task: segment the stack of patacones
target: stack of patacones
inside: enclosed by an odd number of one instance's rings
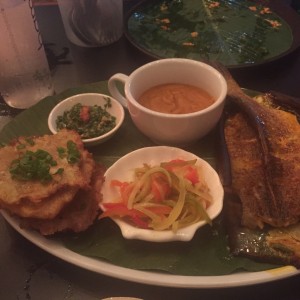
[[[79,135],[72,131],[62,130],[57,134],[31,138],[22,137],[17,139],[11,144],[0,149],[0,207],[12,214],[20,217],[21,226],[37,229],[44,235],[49,235],[59,231],[69,230],[77,232],[87,229],[95,220],[99,212],[99,203],[101,196],[101,189],[103,181],[103,168],[96,164],[92,156],[84,147]]]

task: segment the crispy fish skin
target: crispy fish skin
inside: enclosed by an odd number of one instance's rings
[[[240,113],[227,121],[225,127],[225,136],[231,163],[232,173],[232,189],[240,197],[242,204],[242,224],[247,227],[252,228],[263,228],[264,224],[268,224],[275,227],[284,227],[299,222],[300,217],[300,126],[295,116],[282,110],[264,107],[256,102],[259,117],[263,122],[265,137],[269,151],[268,160],[264,161],[256,130],[249,123],[246,116]],[[274,197],[270,197],[269,183]],[[268,176],[266,180],[266,172]]]
[[[269,263],[283,265],[292,265],[300,269],[300,223],[283,228],[250,229],[241,225],[240,219],[241,215],[241,202],[232,195],[228,196],[225,202],[224,210],[225,210],[226,227],[229,234],[228,237],[229,245],[231,252],[234,256],[238,256],[247,257],[255,260],[259,262]]]
[[[255,133],[249,125],[246,118],[241,114],[238,114],[226,121],[225,131],[226,143],[230,158],[232,179],[232,189],[234,193],[238,195],[243,205],[242,208],[242,223],[246,226],[253,228],[257,226],[261,228],[264,222],[263,218],[263,214],[270,215],[269,207],[266,207],[268,211],[263,211],[263,207],[264,200],[267,196],[267,192],[263,180],[263,168],[259,149],[256,138]]]
[[[18,146],[21,142],[25,144],[24,139],[20,139],[15,145],[5,147],[0,149],[0,205],[6,207],[10,205],[15,205],[24,200],[27,200],[33,202],[40,202],[61,189],[67,187],[78,188],[82,188],[88,185],[90,179],[85,178],[80,168],[81,163],[69,164],[66,158],[60,158],[57,149],[59,147],[67,148],[67,142],[72,141],[75,143],[79,151],[83,152],[83,144],[78,133],[71,131],[63,130],[55,135],[47,135],[40,137],[34,138],[34,145],[26,144],[26,150],[35,151],[39,149],[43,149],[52,155],[57,164],[56,169],[63,168],[64,170],[63,174],[59,174],[53,175],[53,180],[47,183],[42,183],[38,181],[21,181],[12,178],[9,169],[12,161],[19,158],[20,150]]]
[[[52,235],[55,233],[65,231],[80,232],[85,230],[93,224],[99,213],[99,203],[101,199],[101,190],[104,180],[104,176],[105,168],[100,165],[96,165],[92,176],[91,187],[87,190],[79,190],[72,202],[65,207],[57,217],[51,220],[42,220],[29,218],[25,219],[21,219],[21,226],[27,228],[38,230],[43,235]]]
[[[273,229],[269,231],[269,234],[267,238],[267,242],[269,246],[275,249],[288,252],[293,254],[294,261],[298,261],[298,268],[300,265],[300,230],[300,224],[295,224],[297,225],[292,225],[286,228],[280,229]]]

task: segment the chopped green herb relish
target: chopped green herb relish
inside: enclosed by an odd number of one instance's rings
[[[60,130],[64,128],[77,131],[80,135],[82,139],[87,139],[96,137],[104,134],[108,132],[116,126],[116,118],[110,114],[107,110],[107,108],[111,107],[111,102],[110,98],[106,98],[106,104],[102,107],[97,105],[91,106],[86,106],[79,103],[73,106],[70,110],[65,112],[62,116],[59,116],[56,120],[57,129]]]

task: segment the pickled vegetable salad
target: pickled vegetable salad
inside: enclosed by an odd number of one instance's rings
[[[146,164],[142,167],[134,170],[134,180],[130,182],[122,182],[118,180],[112,180],[110,184],[112,188],[117,188],[119,193],[119,199],[111,199],[112,203],[102,203],[105,210],[100,216],[100,219],[107,217],[121,218],[140,228],[151,229],[159,231],[172,229],[175,232],[179,229],[203,220],[210,224],[211,222],[206,210],[210,206],[212,199],[208,187],[203,179],[199,168],[196,164],[197,160],[191,160],[187,161],[178,159],[167,162],[163,162],[158,166],[150,166]]]

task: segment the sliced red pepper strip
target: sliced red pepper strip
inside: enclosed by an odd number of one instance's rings
[[[90,118],[90,110],[89,106],[82,106],[80,112],[80,119],[84,122],[88,122]]]
[[[137,227],[144,228],[148,228],[148,223],[144,220],[142,219],[146,216],[144,214],[134,209],[128,209],[126,205],[122,203],[103,203],[102,205],[104,206],[106,210],[99,216],[99,220],[100,219],[107,217],[119,217],[123,218],[124,217],[128,217]]]
[[[129,197],[131,192],[133,188],[133,185],[131,183],[127,182],[122,182],[118,180],[112,180],[111,182],[111,186],[114,187],[118,187],[119,189],[120,194],[122,202],[127,205]]]
[[[165,199],[170,194],[171,190],[171,188],[167,180],[163,174],[161,173],[156,173],[151,176],[151,192],[154,197],[155,200],[157,201],[161,201]]]
[[[194,166],[195,160],[189,161],[185,161],[180,159],[176,159],[164,164],[163,167],[167,170],[172,171],[176,173],[176,170],[182,170],[184,178],[189,180],[192,184],[195,184],[199,182],[199,177],[197,169],[195,165]]]
[[[184,177],[187,179],[194,185],[199,182],[199,177],[198,172],[196,168],[197,167],[191,166],[186,166],[185,168]]]
[[[110,185],[113,187],[121,187],[124,183],[124,182],[117,180],[111,180]]]

